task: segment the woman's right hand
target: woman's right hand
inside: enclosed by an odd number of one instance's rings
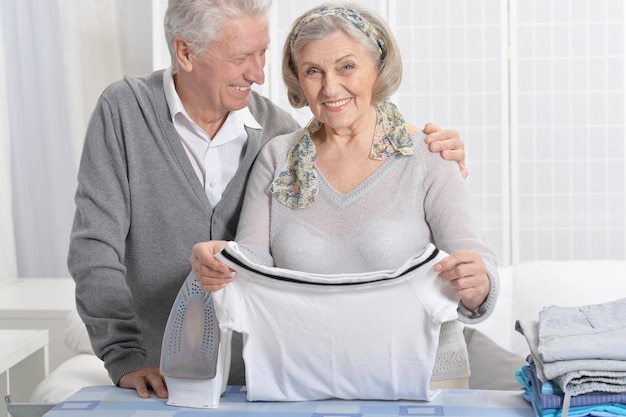
[[[216,258],[215,255],[220,252],[226,245],[227,241],[209,241],[197,243],[193,246],[190,261],[194,274],[204,291],[213,292],[221,289],[235,278],[235,272]]]

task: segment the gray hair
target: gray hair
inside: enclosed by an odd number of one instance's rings
[[[164,32],[169,51],[173,73],[179,70],[174,49],[174,40],[177,36],[186,40],[192,53],[199,55],[203,53],[210,43],[221,40],[223,24],[230,20],[245,17],[254,17],[267,15],[271,6],[271,0],[169,0],[164,20]]]
[[[313,8],[302,15],[294,22],[283,47],[282,76],[287,89],[287,95],[290,103],[293,107],[300,108],[308,105],[298,79],[297,60],[301,51],[309,42],[324,39],[338,31],[344,32],[347,36],[361,44],[366,52],[372,59],[379,71],[379,76],[372,95],[372,105],[381,103],[398,89],[402,78],[402,60],[398,45],[390,29],[383,19],[370,10],[355,4],[342,4],[340,7],[356,12],[374,27],[382,39],[384,44],[382,54],[379,45],[353,23],[341,17],[334,15],[323,15],[307,21],[303,26],[301,22],[314,13],[324,8],[332,8],[337,6],[328,4]]]

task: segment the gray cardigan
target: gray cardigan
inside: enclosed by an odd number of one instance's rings
[[[251,167],[260,149],[270,138],[298,129],[298,123],[285,112],[260,95],[253,93],[248,107],[263,129],[247,129],[248,140],[243,158],[235,176],[225,191],[221,201],[213,208],[190,163],[172,122],[163,89],[163,70],[144,77],[128,76],[108,87],[99,99],[88,126],[78,177],[78,185],[75,197],[76,209],[69,250],[68,263],[70,272],[76,283],[77,308],[87,327],[95,353],[102,359],[114,383],[125,374],[142,367],[159,365],[163,331],[173,302],[190,269],[189,257],[194,243],[213,239],[234,240],[245,188]]]

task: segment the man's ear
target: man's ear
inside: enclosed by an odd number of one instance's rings
[[[193,54],[186,40],[180,37],[176,37],[173,42],[174,51],[178,65],[180,69],[186,72],[190,72],[193,67]]]

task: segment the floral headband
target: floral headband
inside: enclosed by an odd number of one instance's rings
[[[341,7],[324,7],[312,12],[303,18],[298,24],[293,34],[290,44],[292,50],[296,40],[296,39],[303,27],[308,23],[320,17],[327,16],[337,16],[351,23],[360,30],[370,39],[375,43],[381,55],[384,55],[384,48],[385,44],[383,38],[373,25],[357,12],[355,10]]]

